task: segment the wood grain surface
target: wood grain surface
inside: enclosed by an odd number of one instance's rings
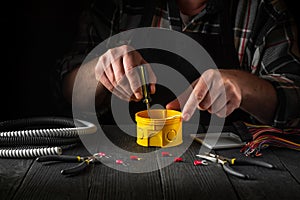
[[[176,147],[163,149],[172,153],[172,156],[163,156],[158,152],[151,162],[151,166],[144,166],[145,160],[131,160],[125,157],[120,157],[128,166],[116,165],[114,158],[105,162],[97,164],[91,164],[86,170],[75,176],[64,176],[60,174],[60,170],[79,164],[58,162],[52,163],[40,163],[32,159],[0,159],[0,199],[50,199],[91,199],[197,199],[291,199],[300,199],[300,152],[286,149],[270,148],[264,150],[262,158],[248,158],[241,154],[238,149],[219,150],[215,153],[231,158],[254,159],[266,161],[275,165],[276,169],[270,169],[254,166],[232,166],[235,170],[247,174],[252,178],[248,180],[243,180],[226,173],[220,165],[210,163],[206,166],[194,166],[193,161],[197,159],[196,155],[201,147],[199,143],[194,142],[187,148],[183,145]],[[160,148],[147,148],[138,146],[134,137],[127,135],[115,126],[106,126],[105,131],[116,146],[123,150],[131,151],[133,155],[146,155],[141,153],[154,152]],[[90,155],[85,146],[81,145],[71,150],[65,151],[64,154],[75,155]],[[174,162],[174,158],[178,156],[182,158],[184,162]],[[157,166],[158,170],[152,171],[152,166]],[[137,171],[141,169],[139,173],[131,173],[133,169]],[[143,172],[148,167],[151,172]],[[118,155],[117,151],[111,154]],[[175,154],[180,151],[184,153]]]

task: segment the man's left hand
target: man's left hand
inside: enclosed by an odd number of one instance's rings
[[[201,110],[206,110],[210,113],[215,114],[220,117],[225,117],[232,113],[236,109],[240,107],[242,99],[242,92],[243,82],[242,77],[237,76],[233,71],[229,70],[217,70],[211,69],[204,72],[201,77],[192,84],[194,90],[184,92],[179,98],[171,102],[167,105],[167,109],[180,109],[180,103],[185,103],[185,105],[182,112],[183,120],[188,121],[191,117],[197,108]]]

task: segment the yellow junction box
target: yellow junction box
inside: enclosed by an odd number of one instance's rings
[[[163,147],[167,147],[176,146],[182,143],[182,123],[181,112],[173,110],[156,109],[152,109],[148,111],[146,110],[135,113],[135,117],[137,124],[137,143],[142,146],[149,147],[147,146]]]

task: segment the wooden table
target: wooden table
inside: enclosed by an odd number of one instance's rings
[[[269,148],[263,151],[263,157],[257,159],[266,161],[275,165],[276,169],[272,170],[253,166],[235,166],[234,168],[243,173],[249,174],[253,179],[249,180],[243,180],[226,174],[220,166],[212,164],[205,166],[194,166],[193,162],[200,147],[199,143],[193,142],[182,156],[184,162],[179,163],[175,162],[164,168],[152,172],[144,173],[126,173],[109,167],[103,164],[90,165],[85,171],[75,176],[66,177],[60,174],[60,170],[75,165],[74,163],[58,163],[47,165],[37,162],[33,159],[0,159],[0,200],[13,199],[56,199],[144,199],[251,199],[300,199],[300,152],[284,149]],[[134,149],[145,148],[136,146],[135,138],[127,136],[121,137],[122,134],[119,129],[114,126],[107,126],[106,131],[116,140],[118,145],[124,145],[128,148]],[[228,157],[245,157],[239,152],[239,148],[229,150],[221,150],[215,152]],[[90,153],[81,145],[71,150],[65,151],[64,154],[88,155]],[[171,157],[157,159],[157,164],[161,165],[164,159],[175,159]],[[136,162],[143,162],[143,160],[138,161],[130,161],[129,167],[136,167]]]

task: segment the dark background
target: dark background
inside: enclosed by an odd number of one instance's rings
[[[76,35],[78,20],[81,12],[88,4],[90,0],[30,0],[26,1],[20,1],[14,2],[7,6],[2,6],[1,20],[2,48],[2,63],[0,75],[0,97],[1,101],[0,114],[0,119],[3,120],[27,117],[53,115],[57,114],[55,108],[52,93],[53,86],[50,80],[57,61],[69,50]]]
[[[52,89],[53,86],[50,81],[51,74],[58,59],[62,57],[71,47],[72,42],[76,36],[77,24],[81,11],[88,5],[91,0],[30,0],[26,1],[13,1],[10,5],[2,6],[1,19],[1,46],[2,54],[0,77],[0,99],[1,104],[0,111],[0,120],[4,120],[36,116],[56,115],[56,107],[53,100]],[[294,5],[296,1],[286,0],[299,25],[299,16],[297,6]]]

